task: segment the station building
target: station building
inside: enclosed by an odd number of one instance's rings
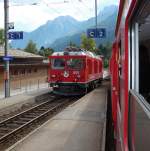
[[[11,90],[21,89],[25,88],[26,89],[32,86],[37,86],[38,88],[40,84],[43,84],[47,82],[47,75],[48,67],[48,63],[44,63],[44,57],[39,55],[34,54],[22,51],[23,50],[9,50],[8,52],[8,56],[10,56],[13,58],[10,62],[10,86]],[[4,89],[4,69],[5,67],[3,59],[4,55],[4,50],[0,50],[0,91],[1,93]]]

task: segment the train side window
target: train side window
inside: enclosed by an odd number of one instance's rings
[[[67,60],[67,66],[71,69],[75,69],[80,70],[84,68],[84,59],[79,58],[75,59],[71,58],[72,59]]]
[[[140,44],[139,49],[139,93],[143,95],[146,100],[150,103],[150,47],[149,42],[150,44],[150,39],[147,39],[146,41],[142,41]],[[149,37],[150,38],[150,34]]]
[[[141,0],[143,1],[139,1],[137,8],[130,23],[130,44],[129,49],[130,47],[129,53],[131,56],[129,65],[131,66],[130,69],[131,74],[130,79],[130,89],[133,89],[130,91],[129,106],[129,150],[131,150],[142,151],[140,150],[146,151],[150,147],[149,138],[149,126],[150,126],[149,119],[149,114],[150,112],[148,103],[150,103],[150,29],[149,31],[150,23],[150,1],[148,0]]]
[[[132,74],[131,81],[132,82],[131,89],[133,89],[137,91],[139,93],[149,102],[150,102],[150,68],[149,70],[150,64],[150,34],[149,30],[150,24],[150,1],[143,0],[139,8],[136,12],[136,13],[133,17],[132,21],[131,22],[131,41],[130,39],[131,47],[131,62],[132,66],[131,70]]]

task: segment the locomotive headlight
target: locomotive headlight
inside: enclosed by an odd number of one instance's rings
[[[77,82],[77,79],[75,77],[74,82]]]
[[[77,74],[77,78],[80,78],[82,76],[78,75]]]
[[[55,75],[51,75],[52,78],[55,78],[57,76]]]
[[[65,78],[69,77],[69,73],[66,71],[64,71],[64,77],[67,77]]]

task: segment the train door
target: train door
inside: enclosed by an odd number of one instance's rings
[[[121,88],[121,83],[122,69],[122,56],[121,58],[122,54],[122,48],[121,41],[120,39],[119,46],[117,54],[118,56],[118,60],[117,64],[118,64],[117,68],[117,72],[118,76],[117,74],[118,78],[117,76],[118,80],[118,85],[119,97],[118,95],[119,99],[118,102],[119,100],[119,106],[121,111],[121,90],[120,92]]]
[[[149,150],[150,146],[149,140],[150,136],[150,128],[149,130],[150,124],[150,104],[149,106],[150,98],[150,29],[149,31],[150,23],[150,1],[144,0],[143,0],[137,3],[137,9],[136,9],[132,18],[130,22],[129,41],[129,74],[129,88],[130,92],[129,101],[129,127],[128,125],[129,133],[129,150],[132,151],[145,151]]]
[[[116,135],[117,131],[117,111],[118,95],[119,95],[118,88],[118,50],[117,43],[114,43],[113,48],[112,59],[111,61],[113,69],[112,67],[111,71],[112,77],[111,81],[112,83],[111,82],[112,88],[112,110],[114,125],[115,132],[115,136],[117,139]]]
[[[123,74],[122,69],[123,71],[123,62],[122,57],[124,52],[123,51],[122,42],[123,42],[121,38],[121,34],[120,37],[120,39],[118,44],[117,45],[117,51],[116,53],[117,57],[117,61],[115,66],[116,74],[116,85],[118,93],[117,98],[117,106],[116,104],[117,110],[117,133],[116,137],[117,139],[116,146],[116,150],[118,151],[122,150],[123,136],[123,124],[122,124],[124,119],[122,115],[123,115],[123,110],[122,110],[124,107],[123,95],[124,91],[123,92],[124,87]]]

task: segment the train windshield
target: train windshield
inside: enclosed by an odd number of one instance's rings
[[[71,69],[79,69],[77,70],[83,69],[84,65],[84,60],[82,59],[78,59],[80,58],[76,59],[70,58],[72,59],[67,60],[67,66]]]
[[[65,65],[65,59],[59,58],[55,59],[52,59],[51,64],[52,64],[52,68],[55,69],[64,69]]]

